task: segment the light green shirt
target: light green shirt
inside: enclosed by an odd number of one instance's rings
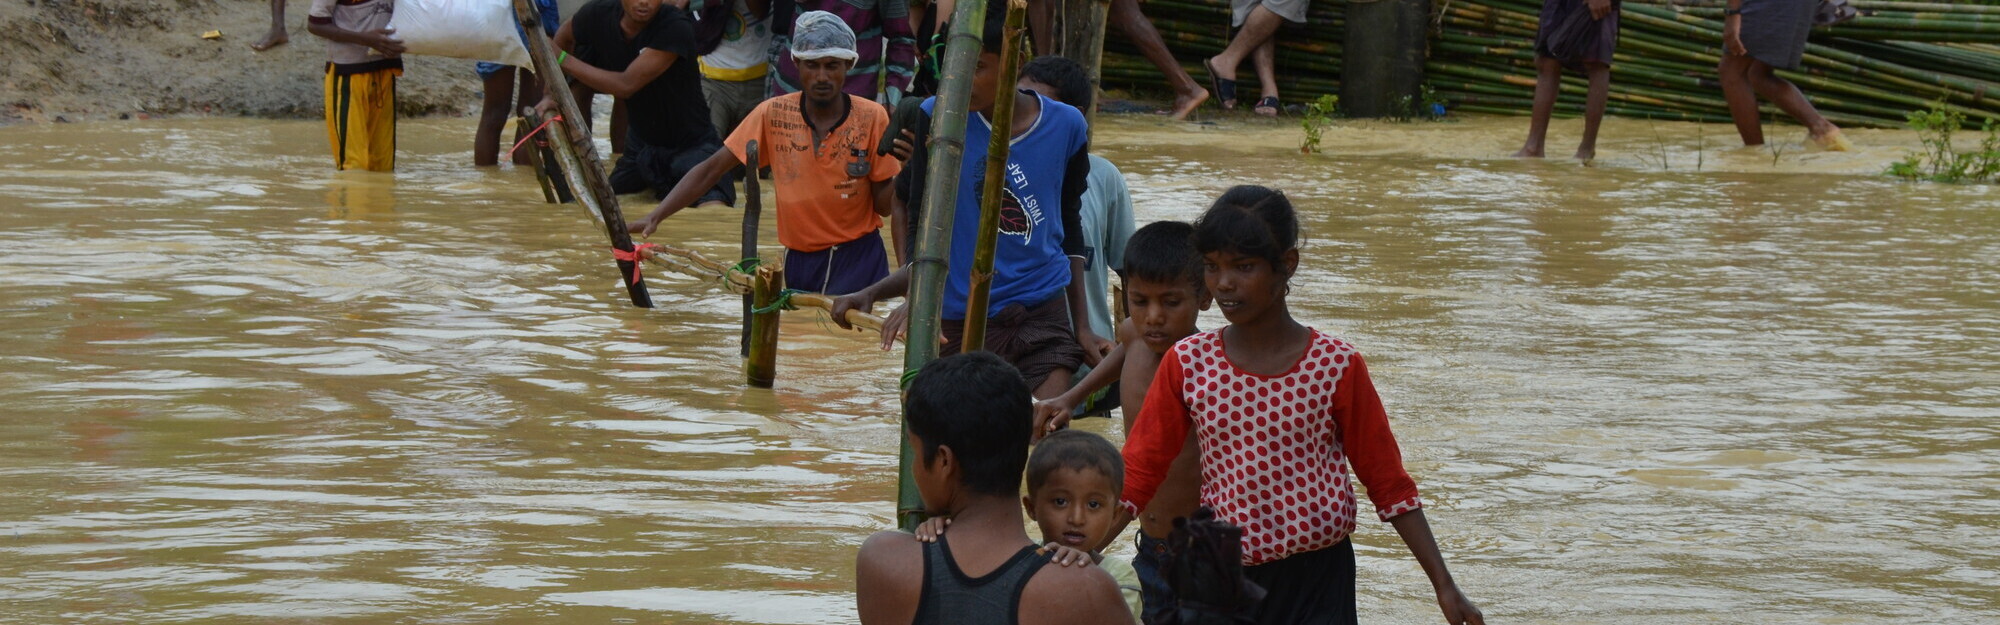
[[[1136,620],[1143,616],[1143,599],[1138,575],[1129,558],[1105,557],[1099,564],[1118,584],[1121,594]]]

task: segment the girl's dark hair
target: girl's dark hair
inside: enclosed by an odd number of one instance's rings
[[[990,352],[980,351],[937,359],[924,366],[908,385],[904,406],[906,427],[922,442],[921,456],[926,463],[933,461],[939,447],[951,447],[961,466],[962,486],[973,492],[990,495],[1016,496],[1019,492],[1033,426],[1033,401],[1026,384],[1016,369]]]
[[[1297,246],[1299,232],[1296,214],[1291,204],[1282,192],[1266,187],[1251,185],[1239,185],[1228,190],[1211,205],[1194,225],[1193,243],[1196,251],[1201,254],[1223,251],[1264,259],[1280,272],[1286,270],[1281,265],[1283,253]]]
[[[1053,473],[1058,469],[1083,470],[1095,470],[1107,477],[1114,495],[1123,491],[1123,471],[1122,456],[1119,449],[1101,436],[1088,432],[1067,429],[1050,434],[1035,446],[1028,459],[1026,477],[1028,493],[1032,496],[1039,491]]]
[[[1085,111],[1090,110],[1094,91],[1087,73],[1080,64],[1070,58],[1054,55],[1047,55],[1032,59],[1019,69],[1021,78],[1033,80],[1055,88],[1058,101]]]

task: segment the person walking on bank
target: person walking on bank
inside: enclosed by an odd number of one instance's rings
[[[1823,149],[1846,152],[1853,146],[1833,124],[1822,116],[1793,83],[1775,75],[1775,69],[1796,70],[1800,65],[1817,4],[1809,0],[1729,0],[1725,12],[1723,38],[1725,53],[1718,67],[1721,86],[1732,118],[1745,145],[1756,146],[1764,144],[1757,98],[1763,97],[1808,128],[1808,138]]]
[[[1618,36],[1618,13],[1621,3],[1617,0],[1544,0],[1535,41],[1536,61],[1539,72],[1529,134],[1525,144],[1514,156],[1530,158],[1543,158],[1547,127],[1557,100],[1563,69],[1585,73],[1590,81],[1586,103],[1584,134],[1574,158],[1586,162],[1594,159],[1594,147],[1608,97],[1611,64]]]

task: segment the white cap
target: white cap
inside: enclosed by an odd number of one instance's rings
[[[826,11],[809,11],[798,16],[794,25],[791,48],[792,57],[797,60],[806,60],[826,58],[838,58],[854,61],[859,60],[856,48],[856,37],[852,29],[837,16]]]

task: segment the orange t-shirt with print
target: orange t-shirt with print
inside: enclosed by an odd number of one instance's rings
[[[757,141],[759,166],[770,166],[776,193],[777,234],[782,245],[798,252],[815,252],[846,243],[879,229],[883,222],[875,212],[874,183],[889,180],[900,172],[901,162],[892,156],[875,154],[875,147],[889,125],[889,116],[880,104],[848,94],[850,111],[815,147],[812,130],[802,111],[802,93],[793,93],[768,100],[756,106],[724,143],[739,160],[744,160],[749,141]]]

